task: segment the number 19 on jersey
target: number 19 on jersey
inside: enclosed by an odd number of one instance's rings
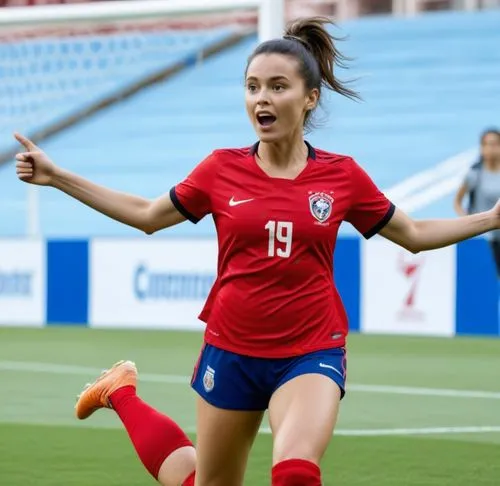
[[[265,226],[265,229],[269,232],[268,247],[268,256],[271,257],[277,256],[282,258],[286,258],[290,257],[291,252],[293,228],[293,222],[271,221],[270,219]],[[280,243],[283,245],[278,245]]]

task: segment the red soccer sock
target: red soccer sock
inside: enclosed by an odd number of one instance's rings
[[[195,472],[194,472],[190,474],[183,483],[182,486],[194,486],[195,482]]]
[[[319,467],[315,464],[309,461],[300,459],[290,459],[277,463],[272,469],[272,486],[321,486],[321,472]]]
[[[109,398],[114,409],[124,425],[140,459],[152,476],[157,479],[160,468],[166,458],[174,451],[185,446],[192,446],[192,443],[179,426],[170,418],[160,413],[140,399],[136,394],[135,386],[125,386],[112,393]]]

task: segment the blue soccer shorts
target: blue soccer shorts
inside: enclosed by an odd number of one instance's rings
[[[334,381],[340,388],[342,398],[345,393],[346,367],[346,353],[345,348],[335,348],[318,351],[296,357],[272,359],[243,356],[205,344],[202,350],[192,378],[192,388],[209,403],[219,408],[226,409],[248,411],[258,411],[267,409],[272,395],[281,385],[298,376],[312,373],[325,375]]]

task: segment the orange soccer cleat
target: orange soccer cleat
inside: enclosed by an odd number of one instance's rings
[[[78,419],[82,420],[87,418],[98,409],[103,408],[112,408],[109,397],[113,392],[125,386],[132,386],[136,387],[137,377],[137,369],[135,363],[128,361],[119,361],[112,366],[109,370],[104,370],[99,378],[92,383],[86,385],[84,389],[77,398],[77,402],[75,406],[75,412]]]

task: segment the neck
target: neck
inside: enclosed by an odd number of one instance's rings
[[[308,149],[302,136],[291,140],[281,140],[277,142],[260,142],[258,149],[258,156],[267,165],[282,169],[288,168],[303,164],[307,161]]]
[[[489,159],[484,159],[484,165],[486,169],[492,171],[496,171],[500,170],[500,159],[494,158],[487,158]]]

